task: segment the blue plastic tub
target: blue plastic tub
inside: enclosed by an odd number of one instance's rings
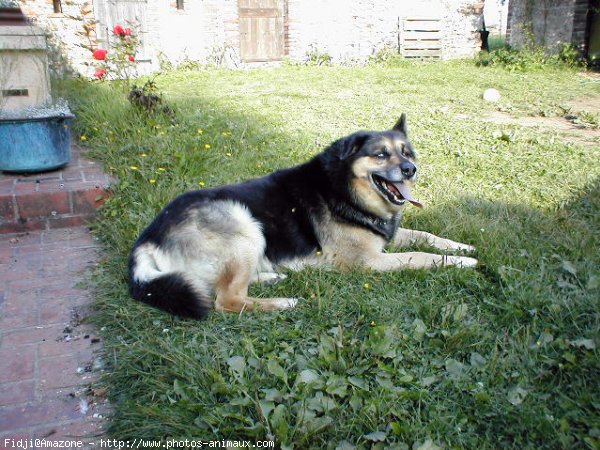
[[[0,170],[10,172],[37,172],[57,169],[67,164],[70,160],[70,148],[72,115],[61,114],[46,117],[7,119],[0,118]]]

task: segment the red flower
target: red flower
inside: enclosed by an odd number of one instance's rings
[[[103,60],[105,59],[108,52],[106,49],[103,49],[99,48],[93,51],[93,57],[97,60]]]
[[[113,33],[116,35],[122,36],[125,35],[125,31],[121,25],[116,25],[113,30]]]
[[[131,28],[128,27],[124,29],[123,34],[127,36],[131,36],[132,35],[132,31]]]
[[[105,77],[106,73],[106,69],[102,68],[97,70],[96,69],[95,76],[96,78],[101,79]]]
[[[129,55],[129,60],[130,62],[134,62],[135,60],[134,56],[133,55]]]

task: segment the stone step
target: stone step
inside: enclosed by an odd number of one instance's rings
[[[14,174],[0,173],[0,234],[80,226],[89,222],[95,217],[96,209],[103,204],[105,199],[110,193],[110,187],[113,181],[103,170],[101,164],[83,157],[79,147],[73,145],[71,161],[66,167],[55,171],[30,174]]]

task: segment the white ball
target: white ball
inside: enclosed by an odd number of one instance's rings
[[[483,95],[483,99],[486,101],[491,102],[495,102],[499,101],[501,96],[498,90],[497,90],[493,88],[489,88],[484,91]]]

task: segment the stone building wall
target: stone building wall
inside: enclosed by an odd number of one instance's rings
[[[90,74],[92,69],[88,64],[92,63],[91,52],[82,46],[89,44],[88,40],[82,35],[83,29],[84,12],[90,8],[89,3],[84,0],[72,0],[61,2],[62,12],[55,13],[52,0],[19,0],[20,7],[27,18],[47,32],[47,39],[50,50],[49,55],[49,66],[52,73],[61,75],[79,73]],[[93,18],[93,11],[87,17]]]
[[[435,18],[441,21],[443,52],[443,59],[449,59],[473,56],[480,48],[480,36],[478,31],[481,27],[482,2],[470,0],[425,0],[410,2],[397,2],[386,0],[332,0],[325,2],[318,0],[289,0],[289,20],[290,58],[298,60],[306,58],[306,54],[314,49],[328,53],[336,60],[363,59],[378,52],[385,47],[399,49],[399,34],[404,19],[415,18]]]
[[[305,60],[309,52],[316,50],[330,54],[335,61],[366,58],[387,47],[398,51],[399,31],[405,18],[426,17],[440,19],[443,39],[443,59],[470,57],[480,49],[479,30],[481,23],[481,0],[423,0],[408,2],[388,0],[286,0],[285,41],[286,56],[299,61]],[[138,55],[140,71],[157,70],[161,59],[176,63],[186,60],[240,66],[238,0],[184,0],[184,9],[177,9],[175,0],[147,0],[136,3],[143,6],[143,24],[140,30],[144,41],[143,54]],[[71,71],[91,75],[93,63],[90,52],[80,46],[86,43],[82,34],[82,12],[87,8],[92,10],[91,18],[100,20],[97,29],[98,45],[107,47],[116,14],[126,14],[122,12],[108,12],[108,0],[62,0],[63,13],[53,13],[53,0],[19,0],[23,12],[50,33],[49,40],[54,50],[51,56],[54,68],[64,64]]]
[[[585,53],[587,37],[586,35],[587,17],[590,5],[589,0],[510,0],[507,37],[507,42],[512,46],[518,48],[532,43],[532,37],[536,43],[546,48],[549,53],[557,52],[563,43],[572,44]]]

